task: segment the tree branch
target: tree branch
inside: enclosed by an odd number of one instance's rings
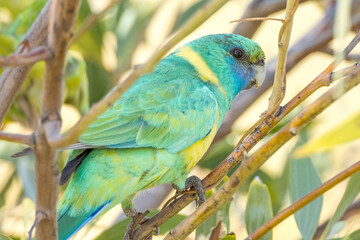
[[[125,79],[121,81],[100,101],[92,106],[90,110],[86,113],[70,131],[59,140],[50,142],[51,146],[58,148],[66,147],[68,145],[76,142],[81,134],[92,122],[96,120],[98,116],[106,111],[109,107],[113,105],[118,98],[142,75],[151,71],[164,55],[181,40],[199,26],[223,5],[228,1],[224,0],[213,0],[206,5],[191,17],[178,32],[168,39],[151,57],[146,63],[135,67]]]
[[[29,146],[33,146],[33,139],[32,135],[28,135],[18,134],[9,133],[1,131],[0,132],[0,139],[5,140],[11,142],[19,143],[24,144]]]
[[[283,210],[281,212],[264,224],[254,232],[249,235],[246,239],[249,240],[254,239],[258,239],[264,235],[280,223],[293,214],[317,198],[335,186],[349,177],[355,173],[360,170],[360,160],[358,162],[352,165],[335,176],[329,180],[300,199]]]
[[[23,66],[11,67],[5,68],[0,77],[0,106],[1,104],[0,113],[0,123],[2,122],[15,97],[24,81],[30,70],[33,65]],[[26,34],[24,38],[31,49],[42,45],[46,42],[47,38],[47,30],[48,18],[49,6],[51,1],[48,2],[43,9],[31,27]],[[15,54],[21,53],[24,49],[21,43],[15,52]]]
[[[63,91],[64,85],[63,76],[66,54],[67,50],[72,34],[73,27],[75,23],[80,3],[80,0],[52,0],[50,8],[48,31],[48,46],[54,57],[46,61],[44,82],[42,95],[41,120],[38,128],[35,133],[35,137],[36,143],[34,148],[36,159],[36,167],[35,171],[36,177],[36,213],[44,213],[44,218],[38,220],[36,231],[36,239],[52,239],[56,240],[58,235],[57,228],[57,214],[56,210],[58,179],[58,170],[56,152],[47,142],[54,141],[60,137],[61,121],[60,111],[63,100]]]
[[[40,47],[36,47],[31,50],[27,53],[13,54],[7,57],[4,57],[0,56],[0,67],[9,66],[14,67],[16,66],[31,65],[39,61],[46,60],[50,58],[51,57],[51,53],[47,47],[41,46]]]
[[[224,160],[209,174],[201,181],[205,189],[210,188],[217,184],[228,172],[231,169],[239,163],[250,149],[259,141],[283,118],[317,89],[323,86],[327,86],[333,81],[341,76],[341,74],[329,74],[329,70],[333,69],[335,63],[333,63],[327,68],[306,87],[283,107],[277,114],[268,116],[268,118],[264,120],[252,134]],[[149,233],[154,226],[159,226],[177,213],[195,199],[195,195],[185,194],[170,204],[140,227],[135,235],[135,239],[139,239]],[[354,48],[359,41],[360,34],[357,35],[344,51],[344,56]],[[349,68],[344,70],[343,74],[353,69]],[[358,69],[360,67],[355,64],[354,68]]]
[[[246,147],[241,146],[235,150],[237,157],[236,161],[243,160],[241,165],[216,193],[183,221],[170,233],[165,238],[166,240],[175,239],[182,239],[192,232],[196,228],[206,219],[227,203],[232,200],[232,196],[261,165],[274,153],[282,146],[302,129],[312,120],[332,103],[338,99],[346,92],[355,86],[360,83],[360,68],[357,68],[356,72],[347,77],[344,82],[332,88],[302,111],[279,131],[269,139],[270,140],[257,150],[253,155],[246,159],[243,154]],[[253,134],[257,135],[258,133]]]
[[[288,0],[286,6],[285,21],[279,33],[278,47],[279,49],[278,55],[277,66],[275,72],[274,82],[273,87],[273,91],[270,97],[269,101],[268,112],[274,112],[279,105],[281,101],[282,96],[284,96],[285,92],[285,82],[286,64],[286,60],[288,48],[290,40],[291,33],[293,20],[294,15],[299,3],[299,0]]]

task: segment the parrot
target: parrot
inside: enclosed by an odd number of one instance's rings
[[[212,34],[197,39],[183,45],[164,58],[155,66],[153,71],[140,77],[109,109],[99,116],[81,135],[78,142],[70,146],[71,150],[60,176],[60,184],[68,184],[58,203],[58,229],[59,239],[68,239],[85,225],[119,203],[128,217],[134,217],[136,210],[132,201],[137,192],[165,183],[170,183],[184,190],[189,172],[204,155],[211,143],[234,99],[240,91],[261,85],[265,78],[265,55],[261,47],[251,39],[235,34]]]

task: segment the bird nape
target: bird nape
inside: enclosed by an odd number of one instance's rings
[[[159,62],[153,72],[143,76],[128,90],[104,113],[97,118],[80,137],[78,143],[73,145],[62,175],[65,181],[69,178],[69,183],[58,205],[59,239],[67,239],[87,223],[119,203],[128,217],[133,217],[137,214],[131,199],[140,191],[164,183],[172,183],[182,190],[185,186],[185,181],[191,169],[202,157],[209,147],[236,95],[242,90],[261,85],[265,77],[264,53],[258,44],[251,40],[235,34],[207,35],[182,46]],[[127,232],[125,237],[131,240],[133,232]]]

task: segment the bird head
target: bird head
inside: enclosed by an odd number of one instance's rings
[[[253,86],[260,87],[265,78],[265,56],[260,46],[255,42],[245,37],[234,34],[217,34],[202,37],[191,42],[178,49],[175,53],[176,55],[184,58],[193,65],[200,77],[213,88],[218,89],[223,93],[234,98],[241,90],[250,88]]]

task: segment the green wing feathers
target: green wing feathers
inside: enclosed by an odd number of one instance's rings
[[[143,82],[140,88],[139,84],[134,86],[105,113],[98,118],[86,131],[80,138],[80,142],[87,145],[102,146],[115,148],[146,147],[164,148],[171,152],[177,152],[186,148],[198,140],[207,135],[214,123],[216,114],[217,102],[212,92],[202,83],[198,81],[191,80],[177,81],[168,81],[157,86],[156,83],[147,84]],[[144,88],[144,84],[149,86]]]

